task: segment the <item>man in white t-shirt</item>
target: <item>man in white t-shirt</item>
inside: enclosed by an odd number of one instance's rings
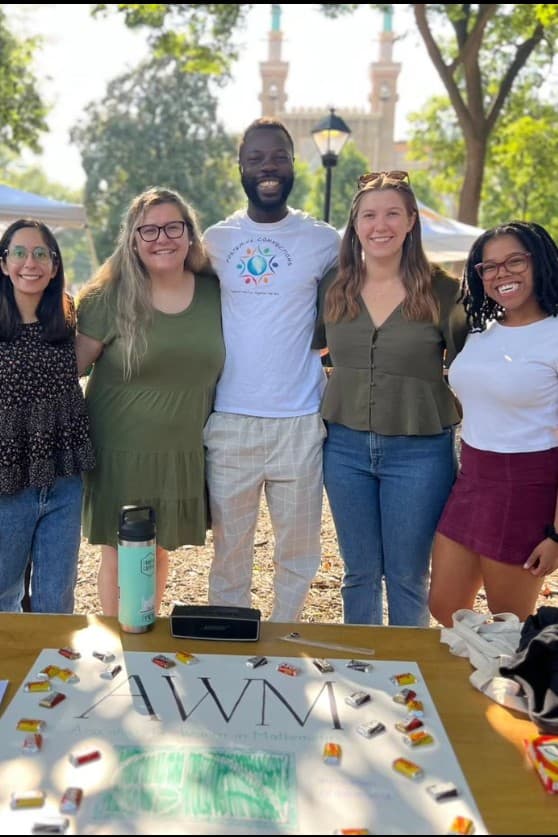
[[[292,137],[280,121],[261,117],[245,130],[239,149],[239,172],[249,205],[208,229],[203,237],[221,285],[222,313],[226,352],[225,366],[217,388],[215,407],[203,434],[207,452],[207,475],[215,553],[209,577],[209,604],[250,607],[254,540],[262,489],[265,493],[275,538],[274,567],[274,605],[270,619],[289,622],[298,619],[311,583],[319,567],[321,557],[320,538],[323,490],[322,473],[322,447],[325,431],[319,410],[325,379],[319,352],[311,349],[320,280],[337,264],[340,236],[333,227],[287,205],[294,180],[294,150]]]

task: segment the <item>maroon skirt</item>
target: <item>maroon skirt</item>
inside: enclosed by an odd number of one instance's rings
[[[530,453],[493,453],[473,448],[461,441],[461,467],[437,527],[438,532],[481,555],[503,563],[517,565],[523,564],[537,544],[544,539],[545,527],[554,521],[558,488],[558,447],[543,451]]]

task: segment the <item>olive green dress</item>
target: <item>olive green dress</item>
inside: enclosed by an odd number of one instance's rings
[[[208,522],[202,430],[213,405],[215,386],[222,369],[225,354],[221,323],[219,282],[214,275],[197,274],[193,301],[185,311],[175,314],[155,312],[147,334],[148,346],[138,371],[127,381],[123,380],[122,342],[115,330],[114,306],[105,292],[93,292],[78,300],[78,329],[80,333],[103,342],[105,347],[87,382],[86,397],[97,464],[93,470],[85,475],[83,517],[83,533],[90,543],[116,545],[119,514],[122,505],[149,504],[155,509],[158,545],[170,550],[185,544],[204,544]]]

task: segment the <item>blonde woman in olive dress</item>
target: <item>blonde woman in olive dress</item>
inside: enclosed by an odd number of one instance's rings
[[[118,611],[117,559],[117,531],[120,508],[129,504],[151,505],[155,511],[157,534],[157,593],[155,607],[158,613],[168,577],[168,552],[185,544],[204,545],[208,525],[202,429],[213,405],[214,390],[224,362],[219,289],[216,277],[209,272],[195,212],[175,191],[155,187],[134,198],[125,216],[117,247],[79,296],[77,348],[79,370],[82,374],[93,364],[85,392],[98,464],[84,483],[83,533],[90,543],[102,545],[97,588],[104,615],[116,616]]]

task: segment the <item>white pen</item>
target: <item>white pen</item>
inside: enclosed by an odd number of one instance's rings
[[[304,639],[298,632],[293,632],[291,633],[279,638],[281,640],[318,647],[360,654],[375,655],[375,649],[354,647],[346,645],[329,643]]]

